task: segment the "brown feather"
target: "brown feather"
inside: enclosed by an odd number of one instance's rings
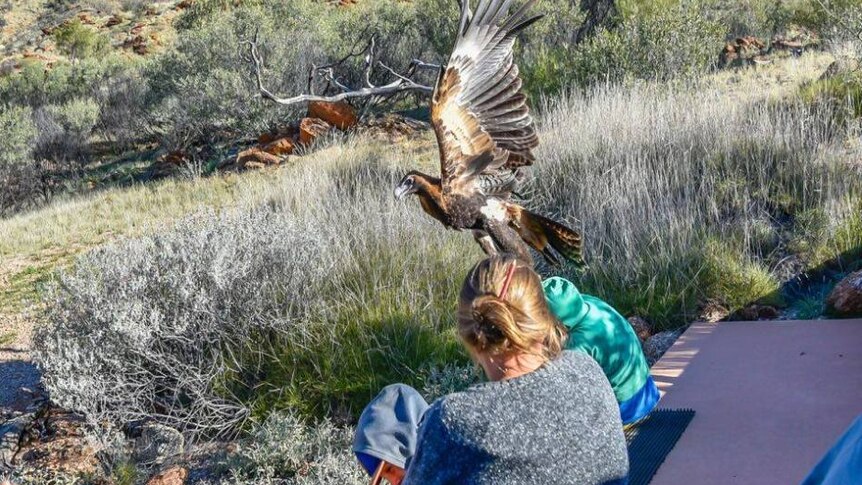
[[[538,252],[542,254],[550,264],[558,265],[559,261],[550,249],[552,249],[577,266],[584,266],[582,255],[582,239],[579,233],[558,222],[537,214],[528,211],[522,207],[508,202],[507,207],[511,224],[525,242]]]
[[[468,22],[462,10],[462,24],[446,69],[442,71],[435,88],[431,105],[431,122],[440,148],[441,178],[444,198],[457,194],[468,197],[476,191],[475,177],[508,171],[533,163],[534,157],[531,150],[538,145],[538,137],[521,88],[522,84],[512,51],[515,33],[537,19],[526,14],[534,1],[527,1],[516,13],[509,15],[510,1],[490,0]],[[476,161],[481,154],[489,154],[492,160],[483,160],[478,172]]]

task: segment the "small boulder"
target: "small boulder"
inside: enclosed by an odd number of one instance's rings
[[[780,317],[780,313],[778,309],[772,306],[767,305],[751,304],[738,311],[734,314],[734,318],[743,321],[772,320],[778,319]]]
[[[188,470],[185,468],[177,466],[168,469],[152,477],[147,483],[147,485],[184,485],[189,474]]]
[[[106,27],[112,27],[120,24],[123,23],[124,19],[120,16],[116,14],[114,14],[108,19],[104,25]]]
[[[307,145],[313,142],[313,140],[329,132],[331,128],[326,122],[318,118],[303,118],[300,124],[299,142],[303,145]]]
[[[308,104],[308,117],[313,118],[318,118],[331,125],[343,130],[345,130],[356,125],[358,120],[355,110],[347,103],[343,101],[333,103],[320,101],[313,101]]]
[[[258,147],[253,147],[239,153],[237,157],[236,164],[237,166],[245,168],[255,168],[270,165],[278,165],[281,163],[281,159],[277,156],[267,152]]]
[[[643,344],[643,349],[650,367],[651,366],[660,359],[663,354],[669,349],[680,335],[680,331],[663,331],[652,336]]]
[[[35,413],[20,415],[3,423],[0,427],[0,471],[7,471],[12,469],[13,464],[13,460],[19,448],[20,441],[27,428],[29,427],[36,417]]]
[[[718,322],[725,319],[730,314],[729,310],[716,300],[708,300],[702,307],[699,313],[698,320],[701,321],[712,323]]]
[[[286,155],[292,153],[295,147],[293,140],[287,137],[284,137],[266,144],[262,148],[262,150],[270,154],[277,155],[277,156]]]
[[[630,325],[631,325],[639,339],[642,343],[648,340],[652,334],[651,326],[647,321],[642,318],[638,316],[632,316],[627,319]]]
[[[836,285],[827,298],[826,303],[827,312],[831,315],[843,317],[855,317],[862,316],[862,269],[849,275]]]
[[[152,423],[148,423],[142,427],[140,436],[135,440],[134,449],[134,453],[136,461],[146,464],[156,464],[164,462],[168,458],[181,454],[184,450],[184,439],[181,433],[175,429],[168,426]]]

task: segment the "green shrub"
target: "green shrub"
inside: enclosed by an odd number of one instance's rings
[[[731,312],[741,309],[747,305],[753,303],[776,305],[783,305],[783,300],[780,293],[780,283],[774,275],[761,263],[748,257],[745,252],[734,247],[726,241],[711,240],[706,246],[705,261],[705,266],[701,275],[702,291],[724,303]]]
[[[33,199],[39,190],[39,180],[37,167],[32,157],[38,135],[38,131],[33,120],[32,110],[28,107],[0,107],[0,185],[3,189],[0,193],[0,215],[5,215],[30,205]]]
[[[0,78],[0,98],[18,105],[28,105],[34,108],[49,104],[62,104],[73,98],[90,98],[112,80],[133,69],[136,63],[118,55],[109,55],[99,58],[84,59],[73,63],[67,62],[58,62],[48,70],[41,62],[24,62],[20,72]]]
[[[808,83],[802,87],[800,93],[803,99],[810,104],[823,104],[834,109],[837,116],[841,118],[862,118],[862,71],[857,70],[843,71],[834,76]]]
[[[74,19],[56,28],[53,34],[54,39],[60,51],[74,59],[80,59],[100,56],[106,53],[110,47],[108,38],[102,35],[90,28],[85,26],[78,19]]]
[[[552,94],[573,85],[588,85],[605,82],[616,82],[634,79],[665,80],[702,74],[715,64],[719,48],[727,30],[719,23],[708,18],[702,8],[687,3],[673,8],[656,10],[648,15],[636,15],[626,18],[613,30],[601,30],[581,44],[573,47],[558,43],[543,45],[526,57],[522,71],[528,91]]]
[[[76,99],[61,105],[49,105],[45,110],[51,114],[63,129],[67,136],[86,139],[90,134],[98,122],[100,111],[99,105],[93,99]]]
[[[0,164],[6,165],[10,164],[25,163],[30,157],[33,147],[33,143],[37,135],[36,128],[32,119],[32,110],[27,107],[12,107],[0,109]]]

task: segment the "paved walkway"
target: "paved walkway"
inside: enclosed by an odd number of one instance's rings
[[[833,320],[829,321],[795,321],[700,323],[692,325],[652,369],[652,373],[664,395],[660,406],[666,408],[693,408],[698,413],[652,481],[654,485],[711,484],[798,484],[821,456],[862,410],[862,320]]]

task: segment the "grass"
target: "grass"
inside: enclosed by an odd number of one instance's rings
[[[569,273],[584,289],[610,301],[625,314],[643,316],[659,329],[674,329],[696,317],[699,303],[710,299],[719,300],[733,311],[758,300],[781,305],[777,292],[781,282],[776,269],[787,254],[799,255],[810,268],[859,247],[860,240],[848,228],[859,227],[858,206],[862,191],[859,177],[846,176],[860,169],[853,162],[859,155],[859,146],[847,143],[855,137],[856,124],[837,121],[832,106],[812,105],[795,95],[799,82],[816,77],[827,62],[817,55],[787,62],[787,70],[795,73],[796,84],[787,87],[778,75],[771,84],[731,82],[725,73],[693,84],[637,85],[627,89],[600,88],[549,101],[544,110],[542,143],[540,147],[535,203],[581,227],[587,238],[587,259],[593,269],[582,275]],[[785,96],[775,98],[775,88]]]
[[[276,409],[349,422],[383,385],[400,380],[422,388],[431,368],[467,365],[453,332],[454,301],[462,277],[481,254],[468,234],[448,232],[422,213],[415,201],[397,203],[390,189],[407,168],[434,170],[436,155],[430,133],[406,144],[381,146],[379,141],[351,137],[299,158],[278,170],[111,189],[0,222],[0,230],[13,236],[0,242],[0,254],[32,254],[74,243],[81,249],[113,239],[113,243],[78,258],[46,296],[49,325],[43,326],[36,346],[55,398],[92,409],[94,416],[120,420],[153,412],[152,396],[174,388],[182,396],[204,396],[204,405],[164,417],[204,425],[211,415],[188,416],[221,399],[261,419]],[[753,301],[780,305],[781,261],[788,255],[798,256],[807,268],[859,249],[858,214],[862,193],[860,178],[847,176],[860,149],[846,142],[858,134],[854,125],[836,123],[831,112],[792,95],[775,99],[773,87],[793,93],[793,86],[754,83],[743,95],[721,75],[696,82],[599,87],[547,101],[542,108],[536,182],[528,206],[567,221],[585,233],[588,271],[540,269],[573,277],[585,291],[610,301],[624,314],[645,317],[657,329],[679,328],[696,316],[700,303],[718,300],[732,312]],[[816,77],[821,57],[786,60],[798,82]],[[196,345],[175,355],[172,343],[190,340]],[[203,204],[215,210],[184,219]]]

